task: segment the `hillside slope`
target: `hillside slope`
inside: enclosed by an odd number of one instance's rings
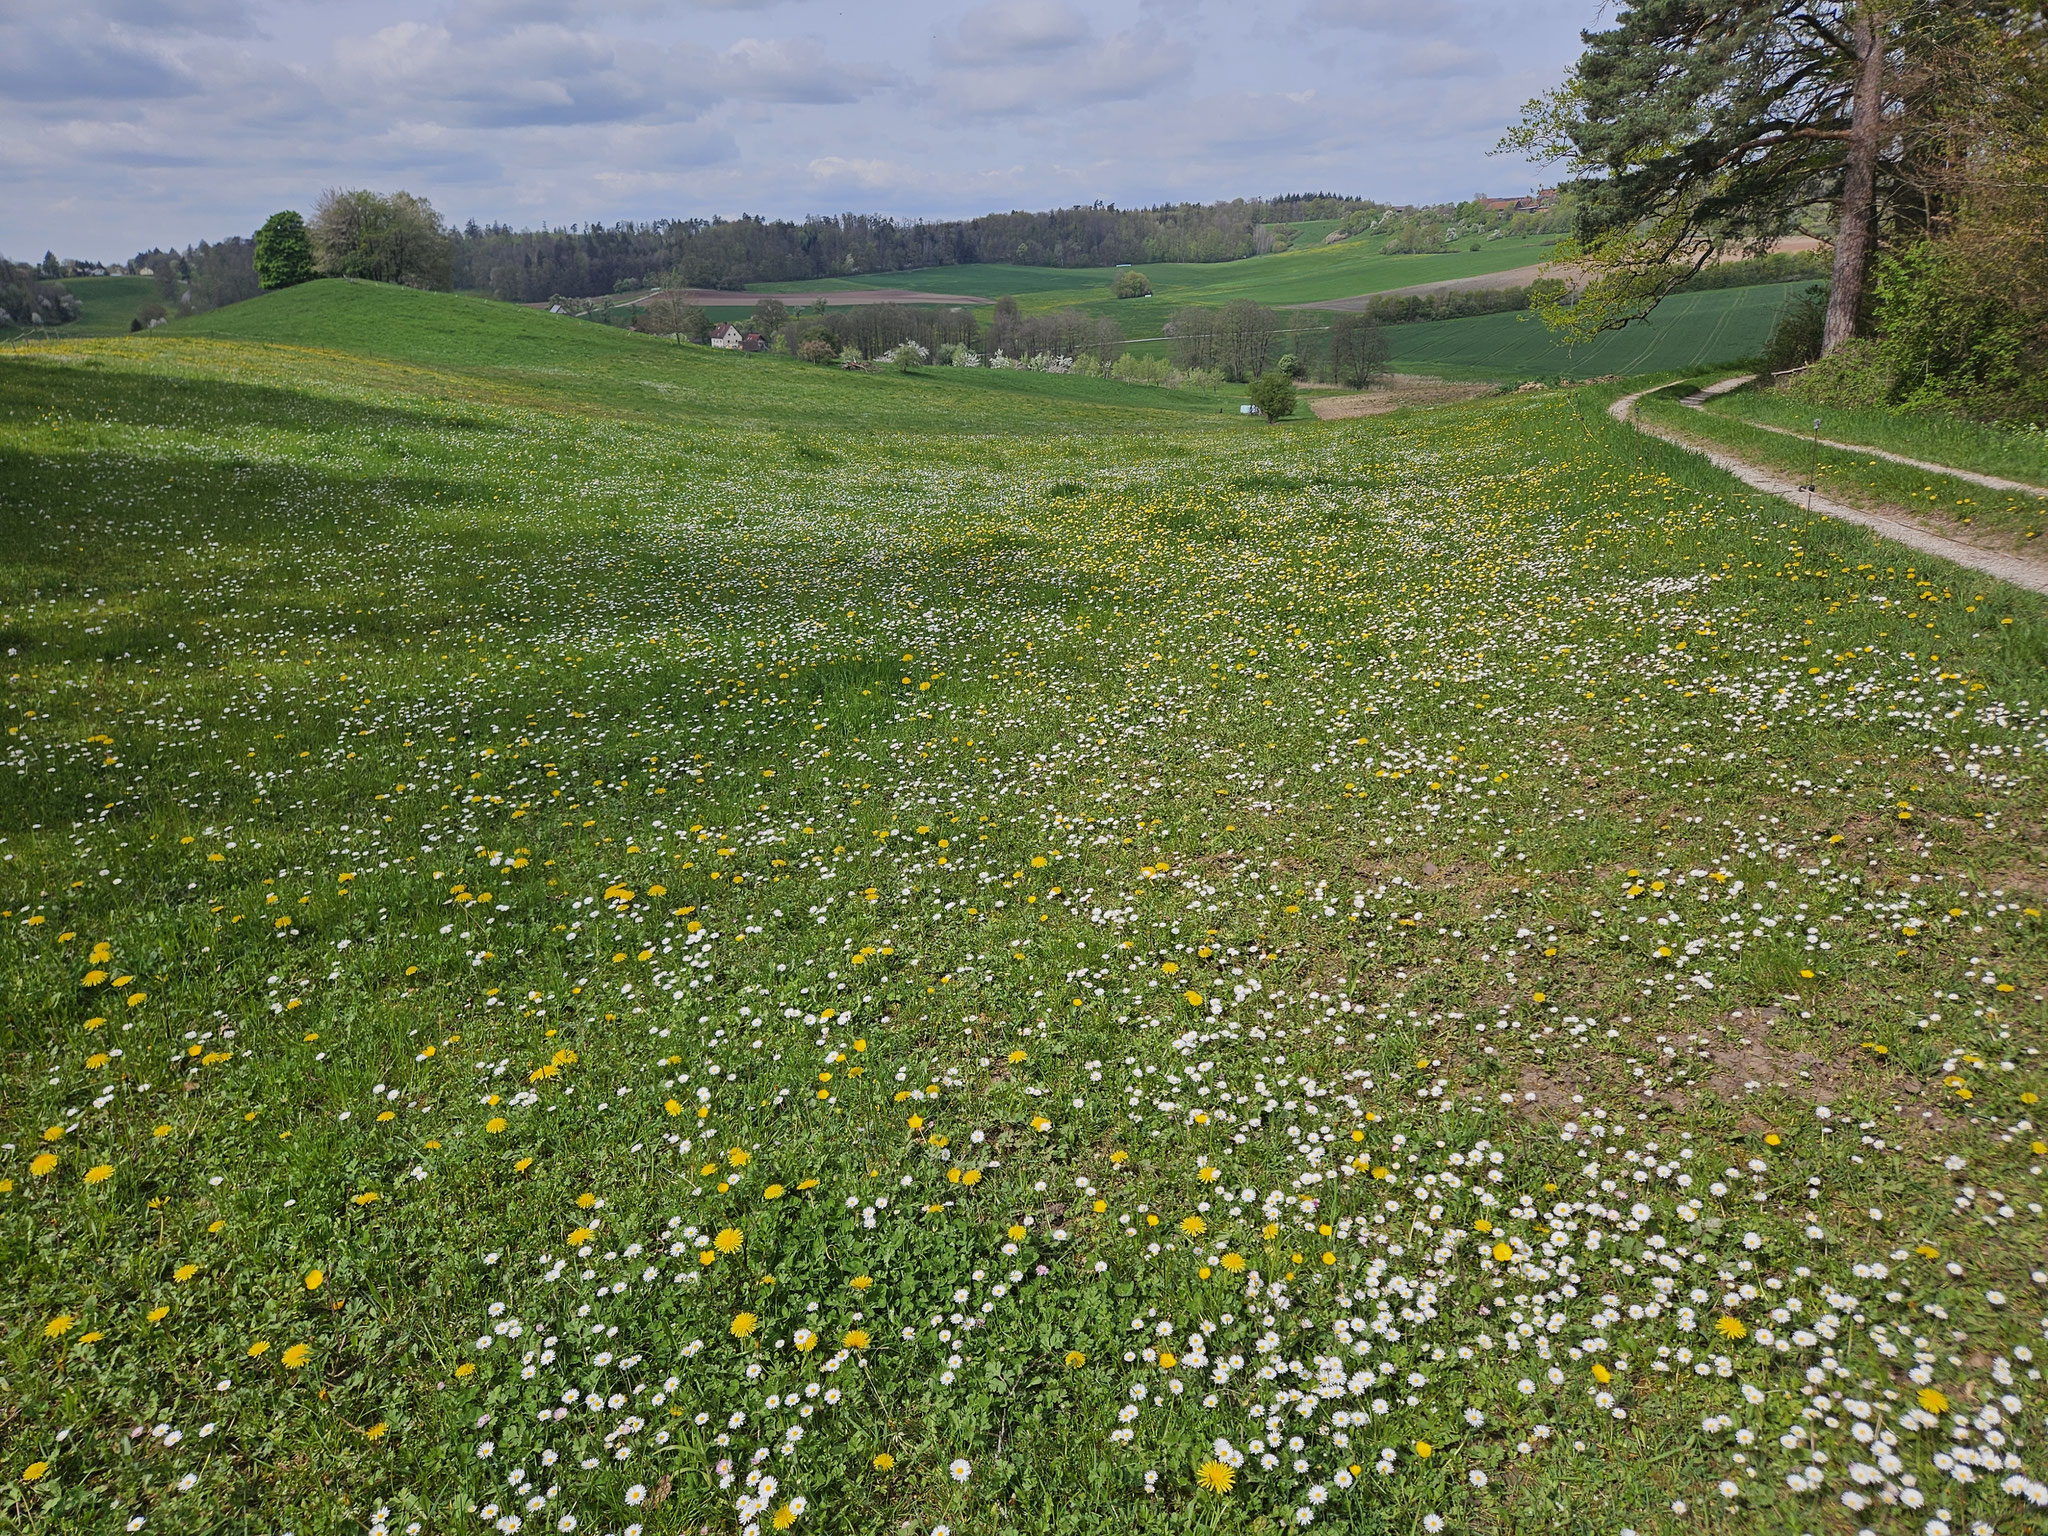
[[[1238,393],[1182,392],[1021,372],[932,368],[908,374],[844,372],[769,355],[726,352],[674,343],[493,301],[371,283],[330,280],[301,285],[167,326],[146,339],[147,344],[204,338],[318,349],[384,362],[446,371],[465,388],[483,388],[524,402],[577,411],[770,426],[796,418],[820,426],[958,431],[1113,430],[1234,415]]]

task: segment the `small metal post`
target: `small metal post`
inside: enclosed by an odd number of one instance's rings
[[[1818,432],[1822,425],[1822,418],[1813,418],[1813,436],[1810,441],[1810,463],[1808,483],[1805,488],[1807,492],[1807,510],[1811,512],[1814,493],[1816,489],[1817,471]]]

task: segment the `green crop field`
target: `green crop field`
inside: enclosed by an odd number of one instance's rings
[[[0,1528],[32,1533],[512,1533],[1577,1532],[2028,1531],[2040,1522],[2048,1009],[2042,601],[1770,500],[1607,418],[1603,390],[1555,391],[1335,425],[1243,426],[1158,391],[979,370],[871,376],[687,349],[451,296],[322,282],[142,337],[33,344],[0,353],[0,602],[8,728],[0,764]]]
[[[61,327],[64,336],[102,336],[128,333],[131,322],[144,303],[161,302],[155,279],[146,277],[115,276],[102,278],[67,278],[62,284],[80,300],[81,314],[78,320]],[[23,330],[0,327],[0,341],[26,335]]]
[[[1275,306],[1326,301],[1412,285],[1503,272],[1545,261],[1554,245],[1554,238],[1517,237],[1485,242],[1477,252],[1461,249],[1433,255],[1382,255],[1379,240],[1358,240],[1230,262],[1137,264],[1154,286],[1151,299],[1118,301],[1112,297],[1116,268],[1058,269],[988,263],[873,274],[827,283],[803,282],[754,284],[760,292],[861,288],[898,288],[983,297],[991,302],[1004,294],[1015,295],[1026,312],[1072,307],[1117,317],[1128,337],[1155,336],[1175,308],[1185,305],[1219,305],[1240,297]]]
[[[1785,284],[1678,294],[1663,301],[1649,319],[1572,348],[1558,340],[1532,311],[1385,327],[1395,367],[1451,377],[1583,377],[1682,370],[1754,356],[1767,339],[1781,307],[1804,291],[1807,284]]]

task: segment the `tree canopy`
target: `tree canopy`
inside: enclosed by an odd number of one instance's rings
[[[429,289],[446,289],[452,286],[452,247],[441,219],[428,201],[402,191],[384,195],[366,190],[329,190],[320,197],[310,228],[320,270],[329,275],[367,279]]]
[[[1576,297],[1547,307],[1547,320],[1582,336],[1633,321],[1709,262],[1733,248],[1760,252],[1781,235],[1818,234],[1835,247],[1825,344],[1837,346],[1859,323],[1876,243],[1895,226],[1926,218],[1909,175],[1922,124],[1940,91],[1939,60],[1948,39],[1978,10],[1951,0],[1639,0],[1620,9],[1611,28],[1583,34],[1586,49],[1562,87],[1530,103],[1502,146],[1565,163],[1576,176],[1577,215],[1573,237],[1558,248],[1557,263],[1579,268],[1583,285]]]
[[[279,289],[310,280],[317,275],[311,243],[302,216],[295,211],[287,210],[272,215],[257,232],[254,244],[254,268],[261,286],[267,290]]]

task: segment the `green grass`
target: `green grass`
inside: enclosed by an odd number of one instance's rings
[[[1819,492],[1858,505],[1902,509],[1940,531],[1987,533],[2009,538],[2015,548],[2037,540],[2048,523],[2048,497],[1990,490],[1967,481],[1861,454],[1820,447],[1780,434],[1758,430],[1742,418],[1679,406],[1676,388],[1647,398],[1638,405],[1653,420],[1728,447],[1746,460],[1794,474],[1802,484],[1812,468]],[[1970,434],[1954,435],[1968,444]]]
[[[1778,390],[1749,387],[1715,399],[1707,408],[1713,413],[1809,433],[1815,416],[1822,419],[1821,435],[1836,440],[1875,447],[1932,462],[2048,488],[2048,432],[2020,431],[1947,415],[1868,409],[1817,408],[1788,398]]]
[[[847,373],[764,354],[736,354],[674,343],[520,307],[376,284],[327,281],[306,284],[161,328],[143,343],[168,347],[199,340],[267,343],[296,350],[271,362],[283,377],[307,363],[296,348],[338,352],[380,363],[435,371],[451,395],[466,397],[483,387],[536,406],[654,420],[773,427],[780,423],[838,430],[914,427],[936,431],[1046,430],[1117,431],[1233,412],[1242,391],[1170,391],[1021,372],[930,368],[908,375]]]
[[[1395,368],[1454,377],[1576,377],[1647,374],[1733,360],[1753,355],[1767,339],[1779,309],[1801,286],[1790,284],[1678,294],[1663,301],[1648,320],[1574,348],[1563,344],[1529,311],[1387,327]]]
[[[1026,313],[1071,307],[1117,318],[1128,337],[1156,336],[1173,310],[1185,305],[1219,306],[1237,297],[1277,306],[1337,299],[1416,284],[1506,271],[1546,260],[1554,241],[1547,238],[1518,237],[1485,243],[1477,253],[1462,249],[1431,255],[1382,255],[1379,240],[1359,240],[1222,263],[1138,263],[1155,290],[1151,299],[1117,300],[1111,295],[1117,268],[1059,269],[988,263],[865,275],[828,284],[804,282],[751,285],[758,291],[802,291],[811,289],[904,288],[995,299],[1006,294],[1016,296]],[[1311,316],[1303,323],[1324,324],[1323,316]]]
[[[2040,1477],[2044,1031],[2041,601],[1748,493],[1694,457],[1611,423],[1591,390],[1272,432],[977,378],[923,382],[756,368],[460,300],[330,284],[146,338],[41,345],[0,355],[0,609],[8,711],[0,771],[0,1526],[44,1536],[163,1533],[614,1532],[1087,1532],[1413,1531],[1710,1533],[2025,1528],[2029,1507],[1999,1484]],[[2023,1467],[1949,1476],[1982,1447]]]
[[[65,279],[63,285],[80,300],[81,318],[60,328],[65,337],[104,336],[128,333],[130,322],[145,303],[161,302],[155,279],[146,277],[116,276],[112,277]],[[0,327],[0,340],[13,339],[28,334],[24,329]]]

